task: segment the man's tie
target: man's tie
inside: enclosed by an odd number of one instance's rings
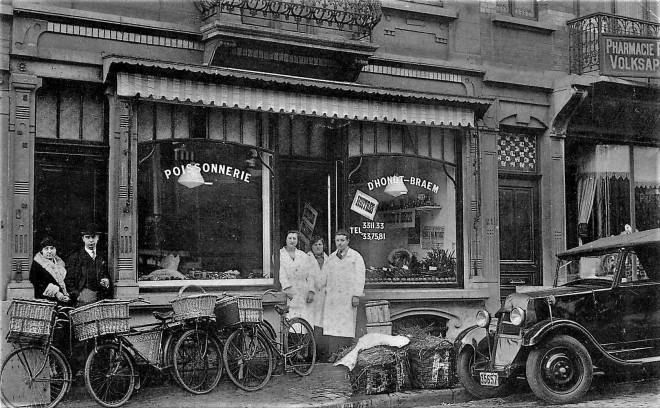
[[[95,250],[92,250],[91,253],[93,259],[97,258],[96,257],[96,253]]]

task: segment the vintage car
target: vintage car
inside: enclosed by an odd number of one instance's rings
[[[553,287],[529,292],[513,293],[506,298],[491,324],[491,314],[485,310],[478,311],[476,318],[477,324],[459,334],[455,341],[458,375],[465,388],[477,398],[488,398],[501,395],[515,379],[524,377],[536,396],[550,403],[561,404],[573,402],[582,398],[589,388],[595,372],[616,373],[632,370],[657,371],[660,360],[660,228],[604,238],[560,253]]]

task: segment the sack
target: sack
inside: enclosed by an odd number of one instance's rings
[[[82,306],[96,302],[98,299],[98,292],[90,290],[91,289],[85,288],[80,292],[80,294],[78,298],[78,306]]]

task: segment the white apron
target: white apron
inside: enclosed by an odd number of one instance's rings
[[[322,271],[328,271],[325,269],[321,270],[313,252],[308,252],[307,254],[310,260],[312,268],[312,273],[315,284],[315,295],[313,304],[314,306],[314,321],[313,325],[321,326],[326,286],[326,274]],[[324,262],[324,267],[328,259],[327,255],[323,252]]]
[[[349,247],[346,256],[342,259],[337,258],[336,251],[332,253],[324,264],[323,271],[327,278],[322,320],[323,334],[333,336],[354,338],[355,333],[357,309],[351,305],[353,296],[363,296],[365,281],[365,265],[362,256],[356,251]]]
[[[309,291],[315,291],[315,284],[312,273],[312,266],[308,256],[302,251],[296,249],[295,254],[295,260],[291,258],[285,248],[280,248],[280,261],[279,278],[281,286],[284,291],[293,295],[293,298],[288,301],[289,308],[288,318],[301,317],[310,323],[313,327],[315,323],[315,302],[310,303],[306,303],[306,298]]]

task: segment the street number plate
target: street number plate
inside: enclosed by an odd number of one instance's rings
[[[499,386],[499,378],[497,373],[481,372],[480,375],[480,383],[482,386],[486,386],[495,387]]]

